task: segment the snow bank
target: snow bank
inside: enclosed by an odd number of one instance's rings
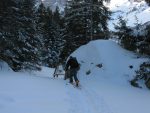
[[[96,41],[93,41],[88,44],[81,47],[71,55],[78,57],[77,58],[81,64],[81,69],[78,75],[79,78],[83,88],[86,90],[88,96],[94,100],[92,100],[93,104],[91,106],[95,107],[96,111],[98,111],[94,113],[102,112],[103,113],[149,113],[150,97],[149,91],[144,87],[144,89],[140,89],[132,87],[129,82],[134,76],[135,74],[135,70],[137,70],[139,66],[142,62],[146,60],[146,59],[139,58],[133,53],[122,48],[114,42],[110,40],[111,41],[105,40],[100,40]],[[102,64],[102,67],[100,68],[96,66],[98,64]],[[91,72],[88,76],[86,73],[89,69]],[[132,65],[133,66],[132,70],[130,67],[128,67]]]
[[[12,70],[8,65],[6,62],[0,60],[0,72],[5,72],[9,71],[12,72]]]
[[[76,56],[79,61],[81,65],[81,73],[85,73],[84,74],[89,70],[91,71],[91,75],[100,75],[104,77],[106,77],[117,82],[123,83],[126,81],[130,80],[134,77],[135,73],[135,70],[137,70],[139,66],[145,59],[138,59],[136,55],[133,53],[129,51],[125,50],[119,46],[119,45],[114,42],[110,40],[100,40],[96,41],[93,41],[86,45],[81,47],[71,55]],[[102,64],[102,68],[100,68],[96,65],[101,64]],[[130,66],[134,66],[133,67],[131,70]]]
[[[60,113],[60,112],[64,113],[68,113],[69,106],[67,100],[66,90],[65,89],[66,87],[63,79],[55,79],[55,81],[52,77],[53,71],[54,70],[49,68],[45,67],[42,68],[41,72],[18,72],[8,71],[7,69],[8,65],[4,66],[6,64],[4,63],[3,67],[7,67],[2,71],[6,72],[4,74],[1,70],[0,73],[0,113]]]

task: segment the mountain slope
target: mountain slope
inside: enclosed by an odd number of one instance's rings
[[[111,0],[110,4],[105,5],[113,12],[113,13],[111,17],[112,19],[113,20],[109,21],[109,28],[112,30],[114,30],[114,25],[112,24],[117,24],[118,20],[118,17],[121,16],[123,17],[123,19],[127,20],[127,24],[132,27],[136,25],[138,21],[138,24],[143,24],[149,21],[150,21],[150,8],[145,1],[142,0],[138,2],[136,2],[132,0],[128,1],[130,0]]]
[[[109,9],[109,10],[113,12],[111,16],[112,21],[111,19],[108,23],[108,27],[110,30],[114,30],[114,24],[117,24],[118,20],[118,17],[121,16],[126,20],[127,20],[128,25],[132,27],[134,27],[137,22],[139,23],[137,24],[143,24],[149,21],[150,21],[150,8],[146,3],[144,0],[111,0],[110,3],[105,3],[105,7],[106,5]],[[45,5],[51,7],[54,12],[55,9],[57,5],[60,9],[60,12],[63,12],[64,11],[65,3],[66,5],[66,0],[42,0]]]
[[[93,41],[86,45],[82,46],[71,55],[76,56],[81,65],[81,69],[78,73],[78,77],[80,81],[81,86],[81,90],[73,87],[72,85],[68,84],[68,80],[64,81],[62,76],[54,79],[52,75],[54,69],[43,67],[40,72],[14,72],[4,63],[0,65],[1,68],[0,73],[0,112],[3,113],[51,113],[100,113],[149,113],[150,97],[149,90],[144,87],[141,89],[132,87],[129,82],[133,77],[135,73],[133,72],[140,66],[138,65],[147,59],[138,58],[131,52],[127,51],[123,49],[113,41],[103,40],[99,40],[97,41]],[[96,66],[98,64],[102,64],[102,67]],[[129,65],[133,65],[132,69],[129,68]],[[87,74],[86,72],[90,70],[91,73]]]

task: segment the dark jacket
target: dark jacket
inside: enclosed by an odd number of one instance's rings
[[[78,68],[79,66],[79,64],[77,60],[75,59],[77,58],[70,58],[67,62],[65,70],[66,70],[67,72],[68,68],[73,69],[74,68]]]

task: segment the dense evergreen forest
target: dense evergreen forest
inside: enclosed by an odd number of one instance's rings
[[[116,25],[116,32],[111,32],[107,26],[107,22],[109,21],[111,13],[104,5],[103,1],[109,2],[109,0],[81,0],[67,1],[64,12],[65,13],[61,14],[57,6],[54,12],[49,7],[45,7],[44,4],[37,4],[36,0],[1,0],[0,3],[0,59],[8,63],[11,68],[15,71],[23,69],[40,69],[40,65],[45,65],[50,67],[54,67],[61,63],[63,63],[70,54],[72,52],[77,48],[84,44],[85,44],[92,40],[101,39],[109,39],[113,33],[117,39],[124,48],[146,55],[150,55],[150,25],[146,27],[146,31],[144,35],[140,36],[139,34],[135,35],[132,29],[126,25],[126,21],[120,17],[120,21],[118,25]],[[139,29],[139,25],[137,21],[137,25],[136,29]]]

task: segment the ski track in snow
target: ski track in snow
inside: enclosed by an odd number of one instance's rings
[[[88,90],[84,88],[85,89],[84,93],[85,97],[87,97],[90,102],[92,105],[91,105],[93,109],[95,112],[90,112],[93,113],[114,113],[112,112],[111,112],[109,107],[102,97],[92,90],[91,91],[91,88],[89,92]]]
[[[69,111],[71,112],[69,113],[113,113],[110,109],[109,107],[103,98],[94,91],[90,89],[90,91],[86,88],[82,86],[82,88],[80,89],[75,88],[71,87],[71,84],[68,88],[68,89],[67,93],[70,101],[70,107],[71,107]]]
[[[102,96],[97,94],[91,87],[89,88],[84,87],[86,83],[83,81],[82,81],[84,85],[81,84],[81,89],[79,89],[74,86],[70,84],[67,84],[65,89],[67,96],[68,94],[67,98],[68,96],[67,102],[70,103],[69,106],[70,104],[69,108],[68,113],[115,113],[111,111],[109,106],[107,104]],[[43,75],[32,75],[40,78],[50,79],[51,80],[57,80],[55,81],[62,79],[62,77],[60,78],[46,77],[48,76],[41,74]]]

